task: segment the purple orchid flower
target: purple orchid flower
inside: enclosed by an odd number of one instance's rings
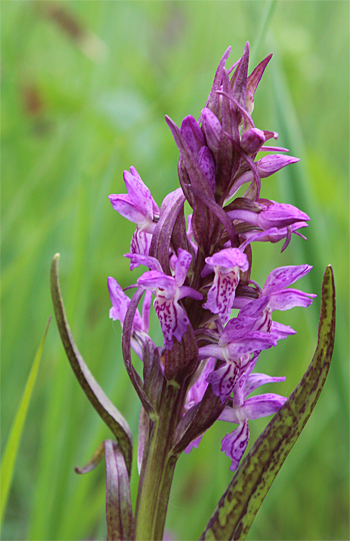
[[[275,173],[290,164],[300,161],[301,159],[290,156],[286,156],[282,154],[272,154],[264,157],[254,163],[260,178],[265,178]],[[233,197],[242,185],[246,183],[254,183],[254,175],[252,171],[247,171],[237,178],[229,192],[227,199],[228,200]],[[269,151],[271,147],[261,147],[260,151]],[[287,152],[287,149],[280,149]]]
[[[153,232],[159,217],[159,209],[149,190],[142,180],[136,169],[131,165],[130,171],[124,171],[123,175],[128,194],[111,194],[109,198],[114,209],[121,215],[138,226],[131,240],[131,253],[148,255]],[[131,263],[131,270],[138,266]]]
[[[148,334],[149,328],[149,318],[151,302],[151,292],[146,291],[143,303],[142,314],[141,318],[139,311],[136,311],[133,324],[133,335],[131,339],[131,344],[136,354],[142,359],[142,348],[140,344],[140,340],[142,342],[142,334]],[[125,318],[128,307],[130,303],[130,300],[124,292],[121,287],[115,279],[109,276],[108,281],[108,287],[112,304],[109,313],[109,317],[115,321],[119,319],[122,329],[123,327]],[[139,341],[134,337],[136,336],[140,339]]]
[[[213,393],[221,399],[222,403],[226,401],[230,395],[240,373],[241,368],[247,364],[251,358],[251,354],[263,350],[276,346],[276,340],[274,336],[264,331],[254,331],[254,326],[256,323],[256,319],[250,317],[232,318],[222,332],[217,344],[210,344],[199,348],[199,360],[211,356],[224,362],[224,364],[208,376],[207,381],[212,384]]]
[[[213,283],[208,293],[207,302],[203,304],[203,308],[210,310],[214,314],[218,314],[222,324],[226,324],[229,319],[235,296],[235,291],[239,282],[240,276],[240,271],[247,271],[249,267],[247,256],[240,250],[236,248],[224,249],[210,257],[205,258],[206,264],[200,276],[204,277],[214,270],[215,274]]]
[[[169,276],[158,270],[152,270],[144,273],[137,281],[138,285],[150,290],[155,296],[154,305],[155,310],[160,322],[164,338],[164,345],[167,349],[172,350],[173,336],[180,342],[184,333],[186,332],[189,320],[183,307],[179,305],[178,301],[185,297],[189,297],[199,300],[203,298],[202,294],[191,288],[183,285],[192,257],[187,251],[179,248],[175,268],[175,272],[174,276]]]
[[[308,265],[302,265],[298,266],[290,266],[278,268],[271,272],[266,281],[259,299],[249,302],[242,307],[237,318],[255,318],[254,331],[261,331],[270,333],[276,340],[284,339],[296,332],[291,327],[272,321],[272,312],[276,310],[285,311],[297,307],[308,307],[316,296],[315,294],[309,294],[293,288],[288,288],[288,286],[309,273],[312,267]]]
[[[240,220],[246,222],[266,231],[272,228],[284,228],[293,224],[303,222],[310,220],[308,215],[292,205],[288,204],[282,204],[271,201],[267,201],[267,205],[259,201],[257,202],[261,209],[260,212],[253,211],[242,209],[237,209],[227,212],[227,215],[233,220]]]
[[[287,399],[279,395],[270,393],[247,398],[249,394],[262,385],[268,383],[285,381],[286,377],[272,377],[258,373],[250,374],[255,365],[256,360],[251,360],[241,372],[233,389],[233,395],[232,404],[226,406],[218,420],[232,422],[240,426],[231,433],[226,435],[222,441],[222,451],[231,458],[232,462],[230,469],[232,471],[236,470],[248,444],[250,432],[249,431],[248,421],[274,414],[279,410]]]

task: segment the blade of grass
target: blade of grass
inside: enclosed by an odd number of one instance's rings
[[[262,13],[261,22],[259,27],[257,31],[257,35],[256,39],[253,44],[250,56],[250,66],[254,68],[257,63],[257,56],[259,52],[265,36],[269,25],[271,21],[272,17],[276,4],[276,0],[270,0],[266,2],[264,12]]]
[[[51,318],[50,317],[46,326],[45,331],[37,352],[26,384],[22,399],[15,417],[4,453],[1,463],[1,469],[0,471],[2,487],[2,494],[0,508],[0,527],[1,527],[13,476],[16,459],[19,445],[25,422],[29,405],[33,391],[38,371],[44,345]]]

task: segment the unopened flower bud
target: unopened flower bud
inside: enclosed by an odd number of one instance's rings
[[[210,109],[204,108],[201,113],[202,123],[202,127],[206,138],[207,144],[210,149],[214,154],[218,152],[220,145],[222,134],[223,131],[219,120]]]
[[[198,156],[198,163],[200,167],[207,179],[210,187],[214,195],[216,190],[215,175],[215,163],[212,155],[208,147],[204,146],[200,150]]]
[[[242,135],[241,140],[241,147],[247,154],[251,155],[256,153],[261,147],[265,140],[264,132],[261,129],[253,128],[248,130]]]
[[[185,117],[181,124],[180,133],[187,143],[190,150],[197,156],[199,151],[205,144],[204,138],[201,129],[199,125],[193,116],[189,115],[190,116]]]

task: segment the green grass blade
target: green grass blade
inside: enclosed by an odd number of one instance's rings
[[[1,476],[1,493],[0,516],[0,528],[2,524],[13,475],[19,445],[24,426],[29,405],[33,391],[38,371],[44,345],[51,318],[50,317],[46,326],[43,337],[36,354],[34,360],[25,388],[16,416],[13,423],[3,456],[1,463],[0,478]]]
[[[287,456],[303,429],[314,408],[324,384],[327,376],[333,351],[335,330],[335,294],[333,272],[330,265],[325,270],[322,288],[322,296],[321,311],[316,351],[310,364],[302,379],[284,405],[274,417],[255,443],[243,462],[221,499],[200,540],[224,540],[233,539],[237,541],[244,541],[258,510]]]

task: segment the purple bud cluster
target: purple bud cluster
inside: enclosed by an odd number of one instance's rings
[[[264,145],[269,139],[277,139],[278,133],[256,129],[252,119],[255,92],[271,56],[266,57],[248,77],[249,43],[247,43],[242,57],[227,71],[225,65],[230,53],[230,47],[220,61],[208,99],[198,121],[193,116],[186,116],[179,129],[170,118],[165,117],[180,152],[178,168],[180,188],[167,195],[159,209],[150,192],[134,167],[124,173],[127,194],[109,196],[113,208],[136,225],[129,254],[131,270],[141,265],[149,268],[137,280],[138,293],[145,292],[142,315],[113,278],[107,279],[112,305],[110,317],[121,322],[124,332],[131,336],[129,345],[144,362],[144,383],[139,376],[132,379],[139,393],[155,411],[160,408],[160,379],[180,390],[182,403],[174,432],[174,449],[188,451],[198,444],[204,432],[218,419],[238,424],[237,428],[222,440],[222,451],[232,459],[232,471],[237,468],[249,440],[248,421],[273,414],[279,410],[287,398],[274,394],[264,394],[247,398],[253,391],[266,383],[284,381],[284,377],[273,377],[253,372],[261,351],[276,346],[277,341],[295,333],[294,329],[271,320],[274,310],[288,310],[296,306],[308,307],[316,296],[288,287],[309,272],[311,267],[307,265],[276,268],[271,272],[262,288],[251,278],[252,242],[284,242],[282,251],[288,246],[293,233],[304,238],[298,231],[306,226],[309,217],[295,206],[260,198],[261,179],[298,160],[285,154],[288,149]],[[160,323],[164,339],[163,345],[155,345],[148,335],[152,295],[154,309]],[[186,199],[192,209],[186,223],[184,204]],[[257,154],[262,151],[273,153],[259,159]],[[237,193],[244,184],[247,190],[238,197]],[[232,318],[231,309],[238,309],[238,315]]]

